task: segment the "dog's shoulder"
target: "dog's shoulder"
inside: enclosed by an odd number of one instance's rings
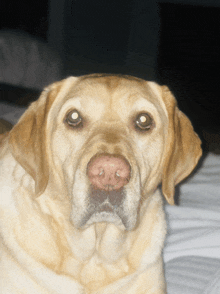
[[[18,162],[13,155],[11,151],[10,143],[9,142],[9,138],[10,134],[8,133],[3,133],[5,134],[0,134],[0,192],[2,197],[5,192],[5,186],[10,187],[10,189],[6,191],[8,191],[9,194],[9,190],[12,191],[15,187],[19,187],[22,186],[24,175],[27,175],[31,180],[31,178],[23,168]]]
[[[0,160],[3,160],[4,157],[9,150],[8,140],[9,134],[7,131],[6,133],[0,134]]]

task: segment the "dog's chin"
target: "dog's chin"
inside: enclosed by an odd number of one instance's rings
[[[101,212],[97,212],[92,215],[88,220],[85,225],[85,228],[95,223],[104,222],[113,224],[124,230],[127,229],[125,225],[126,224],[123,224],[122,220],[116,213],[108,211],[103,211]]]
[[[76,228],[83,230],[96,223],[109,223],[113,224],[122,230],[131,230],[135,227],[137,219],[137,209],[135,205],[130,209],[125,209],[126,206],[124,202],[126,198],[126,193],[124,189],[108,191],[98,190],[91,188],[88,195],[89,201],[88,206],[84,208],[84,212],[80,212],[78,209],[78,214],[73,212],[74,217],[72,220]]]
[[[111,206],[105,205],[107,206],[103,209],[99,209],[91,213],[91,212],[84,216],[81,221],[80,226],[81,229],[85,229],[92,225],[96,223],[100,223],[102,222],[109,223],[113,224],[122,230],[132,230],[134,227],[136,223],[136,219],[135,218],[131,218],[125,215],[122,211],[111,208]]]

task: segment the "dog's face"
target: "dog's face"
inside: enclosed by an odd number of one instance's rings
[[[173,203],[174,186],[189,174],[196,164],[201,153],[200,142],[189,121],[178,109],[172,95],[166,87],[161,87],[154,83],[130,77],[123,77],[103,75],[92,75],[79,78],[70,78],[54,85],[43,93],[41,98],[30,108],[10,134],[10,140],[14,156],[36,181],[36,193],[40,194],[46,189],[52,189],[60,200],[69,201],[70,205],[70,218],[75,227],[83,229],[96,222],[111,222],[123,229],[130,230],[134,228],[138,222],[138,216],[145,201],[157,188],[162,181],[162,190],[169,203]],[[21,153],[21,143],[26,153],[26,159]]]
[[[68,187],[69,196],[72,200],[72,208],[71,217],[75,226],[82,228],[96,222],[112,222],[127,229],[131,229],[135,226],[140,202],[142,197],[146,197],[149,192],[156,187],[161,179],[161,165],[165,141],[167,137],[168,123],[168,114],[164,104],[159,98],[159,94],[152,89],[153,85],[140,86],[140,81],[106,77],[98,78],[94,77],[77,82],[71,86],[66,96],[62,99],[54,102],[48,120],[48,126],[54,126],[50,133],[51,139],[51,153],[54,164],[64,176]]]

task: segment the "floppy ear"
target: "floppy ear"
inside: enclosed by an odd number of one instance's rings
[[[168,135],[166,143],[165,152],[162,180],[162,191],[166,199],[170,204],[174,204],[174,190],[175,186],[190,174],[197,164],[202,152],[201,146],[201,142],[198,136],[194,131],[191,123],[189,119],[178,109],[175,98],[167,87],[163,85],[162,90],[162,97],[166,106],[168,113],[169,124],[168,127]]]
[[[28,173],[32,176],[35,181],[35,191],[37,195],[42,194],[46,188],[48,181],[49,175],[48,158],[47,154],[46,137],[46,125],[48,113],[50,109],[52,104],[56,97],[61,87],[60,82],[53,84],[45,89],[42,93],[40,97],[36,102],[32,103],[23,115],[18,122],[9,133],[9,145],[13,156]]]

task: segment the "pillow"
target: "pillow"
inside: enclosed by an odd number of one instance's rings
[[[49,48],[46,42],[41,41],[22,31],[10,30],[0,30],[0,82],[28,88],[41,90],[46,86],[51,83],[62,78],[61,73],[62,67],[60,58],[53,50]]]

